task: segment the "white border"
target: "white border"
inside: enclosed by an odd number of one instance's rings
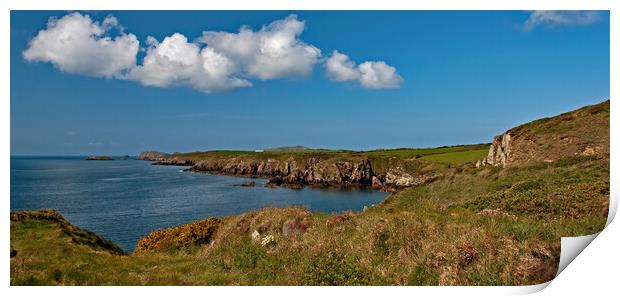
[[[0,131],[3,141],[0,147],[0,162],[2,167],[0,183],[4,205],[0,211],[0,217],[6,217],[1,232],[4,248],[8,252],[9,224],[8,220],[10,193],[9,185],[10,149],[10,93],[9,46],[10,26],[10,10],[236,10],[444,10],[531,10],[535,9],[578,10],[611,10],[611,58],[611,81],[618,81],[619,23],[619,1],[607,0],[588,1],[584,0],[467,0],[330,0],[223,0],[219,1],[195,0],[135,0],[130,3],[126,0],[1,0],[0,5],[1,9],[0,30],[4,39],[0,44],[0,70],[3,75],[0,81],[0,90],[3,94],[3,106],[0,110]],[[0,279],[3,283],[4,295],[38,294],[81,295],[85,293],[97,295],[108,295],[112,293],[147,293],[157,295],[167,295],[173,293],[213,293],[217,295],[223,293],[288,295],[293,294],[315,296],[319,293],[341,294],[350,293],[373,295],[385,293],[407,295],[412,293],[431,294],[495,295],[533,292],[545,286],[531,287],[419,287],[332,287],[325,288],[309,287],[302,288],[292,287],[207,287],[105,287],[94,289],[86,287],[67,288],[9,287],[9,256],[5,255],[5,264],[0,273]],[[554,295],[579,292],[583,294],[595,291],[605,294],[613,294],[617,289],[616,283],[620,258],[616,253],[620,240],[620,228],[617,222],[609,225],[592,244],[565,269],[541,294]],[[618,188],[612,184],[620,184],[615,168],[620,164],[617,159],[611,158],[611,211],[615,212],[618,202]],[[618,106],[612,102],[611,139],[611,150],[615,152],[618,148],[618,138],[613,135],[619,131]],[[617,96],[618,88],[611,84],[611,97]]]
[[[353,10],[488,10],[530,10],[534,9],[577,10],[608,10],[613,6],[614,0],[587,1],[583,0],[547,0],[543,1],[531,0],[470,0],[466,1],[458,0],[383,0],[379,1],[367,0],[314,0],[310,1],[302,0],[215,0],[204,0],[200,1],[190,0],[160,1],[136,0],[132,1],[122,0],[94,0],[86,1],[64,0],[5,0],[9,9],[19,10],[23,9],[40,10],[68,9],[77,10],[209,10]]]

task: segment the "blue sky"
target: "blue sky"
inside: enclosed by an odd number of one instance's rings
[[[255,12],[147,11],[91,11],[78,13],[83,17],[87,16],[101,28],[112,28],[97,39],[108,35],[113,39],[133,34],[141,49],[133,55],[123,47],[116,51],[89,47],[54,51],[56,37],[29,44],[46,25],[50,17],[61,19],[71,13],[60,11],[13,11],[11,15],[11,155],[84,155],[90,154],[135,155],[142,150],[153,149],[171,152],[220,149],[254,149],[293,145],[328,148],[367,149],[405,147],[423,147],[488,142],[496,135],[518,124],[599,102],[609,97],[609,12],[590,12],[573,15],[516,11],[356,11],[265,11]],[[258,41],[262,27],[279,20],[303,23],[303,32],[297,34],[287,59],[264,60],[257,52],[239,57],[214,38],[199,43],[203,31],[238,33],[241,26],[247,25]],[[201,76],[192,70],[182,78],[176,68],[147,68],[144,61],[149,52],[148,37],[153,51],[175,32],[185,36],[188,44],[202,50],[208,47],[231,67],[204,67],[218,70],[231,68],[222,76]],[[349,76],[326,67],[335,50],[346,55]],[[278,36],[281,26],[273,25],[264,36]],[[364,80],[376,74],[379,80]]]

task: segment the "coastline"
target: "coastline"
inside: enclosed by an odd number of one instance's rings
[[[240,176],[248,172],[270,172],[281,178],[300,177],[299,172],[318,172],[322,180],[368,180],[377,174],[399,172],[411,176],[417,170],[426,174],[441,172],[442,176],[388,195],[376,205],[360,212],[318,213],[299,207],[265,208],[214,218],[205,217],[200,220],[154,231],[141,239],[132,254],[119,256],[101,252],[71,240],[75,233],[62,231],[56,222],[43,219],[11,222],[11,283],[15,285],[40,284],[104,285],[108,284],[285,285],[529,285],[548,282],[556,276],[561,253],[560,237],[587,235],[601,231],[605,226],[609,209],[610,176],[609,129],[609,101],[553,117],[534,121],[509,130],[495,139],[484,161],[454,165],[425,160],[421,157],[381,158],[367,166],[355,165],[350,160],[363,161],[369,155],[361,153],[296,154],[208,153],[174,155],[176,161],[188,162],[183,157],[192,157],[196,164],[216,163],[215,171]],[[100,264],[77,265],[79,262],[96,262]],[[55,263],[55,269],[46,268],[51,261]],[[537,149],[529,149],[533,142],[538,144]]]

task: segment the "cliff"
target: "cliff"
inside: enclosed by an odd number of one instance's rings
[[[271,158],[263,160],[244,157],[235,157],[222,160],[203,160],[195,162],[186,160],[170,159],[164,164],[192,164],[190,171],[250,177],[270,178],[269,186],[278,186],[299,187],[304,185],[323,186],[371,186],[376,189],[389,190],[419,185],[432,180],[442,175],[439,171],[428,170],[418,171],[408,171],[400,166],[391,167],[384,172],[373,169],[373,161],[365,157],[349,158],[349,159],[309,157],[290,157],[283,159]]]
[[[448,146],[432,148],[406,148],[359,151],[317,149],[295,151],[286,150],[244,151],[225,150],[201,151],[185,153],[176,153],[150,158],[155,160],[154,165],[172,165],[189,166],[188,171],[270,179],[267,187],[282,186],[293,188],[300,188],[306,185],[319,186],[371,186],[376,189],[394,191],[402,188],[415,186],[432,181],[465,165],[471,165],[488,151],[489,144],[475,144],[471,145]]]
[[[588,106],[550,118],[545,118],[527,123],[509,130],[503,134],[495,137],[486,157],[476,163],[476,167],[486,165],[507,167],[539,162],[553,162],[569,156],[584,156],[597,155],[603,157],[609,157],[610,149],[610,100],[598,104]]]

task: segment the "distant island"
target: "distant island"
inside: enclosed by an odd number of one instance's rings
[[[84,160],[113,160],[113,158],[108,156],[89,156]]]

